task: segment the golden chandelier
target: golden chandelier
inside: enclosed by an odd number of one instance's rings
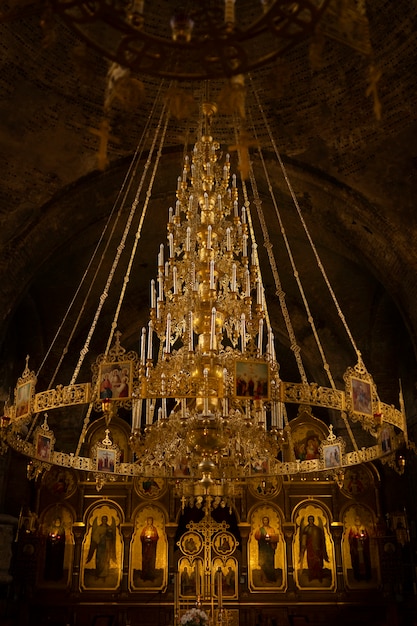
[[[29,475],[35,477],[55,464],[95,476],[98,487],[121,476],[162,477],[172,479],[179,494],[185,499],[198,493],[231,497],[240,484],[257,476],[325,476],[340,479],[346,467],[380,459],[395,466],[399,449],[407,444],[406,419],[402,400],[399,409],[380,401],[372,376],[368,373],[337,303],[336,307],[356,352],[357,363],[345,371],[343,388],[337,388],[325,360],[330,387],[308,382],[297,347],[290,316],[281,292],[280,303],[300,373],[300,383],[281,380],[264,288],[247,187],[231,170],[231,158],[213,138],[211,127],[216,105],[204,102],[198,139],[190,155],[186,155],[177,184],[175,205],[169,209],[166,245],[160,246],[155,277],[151,282],[149,323],[140,333],[140,353],[124,349],[116,324],[129,274],[125,278],[117,311],[106,349],[94,362],[90,382],[76,382],[114,272],[114,265],[70,384],[36,390],[37,376],[27,365],[16,386],[12,403],[5,408],[1,432],[4,449],[9,445],[30,458]],[[317,457],[303,460],[294,456],[291,423],[286,408],[292,404],[310,412],[314,406],[339,415],[349,437],[336,436],[331,419]],[[85,415],[77,449],[69,454],[55,449],[56,438],[48,423],[48,411],[85,406]],[[130,418],[132,459],[122,458],[119,446],[111,440],[111,423],[122,409]],[[105,418],[106,436],[85,455],[80,454],[89,427],[96,416]],[[366,432],[373,442],[368,446],[358,445],[354,430]],[[138,230],[128,267],[130,273],[140,234]],[[317,331],[311,319],[313,333],[323,354]],[[256,190],[253,172],[249,164],[249,176]],[[244,203],[239,202],[239,186],[243,191]],[[256,192],[252,203],[261,206]],[[115,263],[122,251],[122,245],[117,248]],[[389,445],[380,437],[388,434]],[[244,149],[239,154],[242,168]],[[136,209],[137,197],[131,206]],[[153,178],[157,171],[157,156]]]

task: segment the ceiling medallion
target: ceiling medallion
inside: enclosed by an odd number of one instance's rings
[[[241,2],[235,8],[235,0],[228,0],[206,3],[190,3],[187,9],[180,11],[176,10],[176,3],[169,2],[155,3],[142,0],[103,0],[96,2],[88,2],[84,0],[52,0],[51,6],[81,38],[111,61],[139,73],[180,80],[199,80],[226,77],[249,72],[270,62],[300,42],[312,36],[330,0],[266,0]]]

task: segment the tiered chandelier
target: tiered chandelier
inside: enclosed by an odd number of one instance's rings
[[[356,352],[357,363],[346,370],[343,389],[337,389],[327,365],[330,387],[308,382],[297,349],[291,319],[283,297],[279,299],[300,372],[301,383],[281,381],[271,323],[268,311],[251,212],[251,203],[245,181],[240,185],[231,168],[231,158],[212,137],[212,119],[217,106],[206,102],[203,106],[198,139],[190,155],[185,156],[182,171],[178,179],[175,205],[169,209],[166,245],[160,246],[155,277],[151,282],[149,324],[140,334],[140,352],[126,351],[115,328],[140,234],[138,230],[106,350],[95,360],[91,382],[76,382],[106,297],[102,297],[70,384],[41,391],[36,390],[37,375],[27,365],[17,384],[11,405],[6,407],[1,430],[4,447],[10,445],[30,458],[29,475],[36,476],[55,465],[95,475],[98,487],[121,476],[162,477],[171,479],[183,502],[199,493],[232,498],[241,483],[261,474],[265,475],[341,477],[346,467],[378,459],[395,465],[399,448],[407,444],[406,419],[402,402],[399,410],[380,401],[372,376],[368,373],[336,301],[337,308]],[[330,419],[318,458],[304,460],[294,457],[287,405],[327,408],[332,415],[338,413],[348,435],[345,439],[336,435]],[[69,454],[55,449],[56,438],[48,423],[48,411],[85,405],[85,417],[77,449]],[[120,448],[111,438],[111,424],[120,411],[130,416],[132,459],[121,458]],[[94,445],[86,457],[79,454],[89,426],[96,416],[105,418],[105,438]],[[358,445],[354,430],[358,429],[372,439],[371,445]],[[313,333],[323,354],[316,327],[311,319]],[[381,431],[389,435],[389,447],[381,441]],[[124,246],[120,244],[115,255],[115,264]],[[243,206],[239,199],[239,186],[244,192]],[[115,271],[113,264],[105,292]],[[132,205],[132,211],[138,206],[137,197]],[[156,156],[154,175],[159,164]],[[248,171],[253,184],[253,170]],[[259,198],[253,199],[260,209]]]

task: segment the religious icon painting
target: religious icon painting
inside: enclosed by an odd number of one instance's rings
[[[329,526],[329,520],[322,508],[311,503],[300,507],[296,512],[294,518],[296,529],[293,542],[293,555],[296,586],[301,589],[334,589],[335,582],[334,548]]]
[[[183,598],[192,598],[195,600],[197,594],[196,591],[196,564],[194,560],[191,560],[186,557],[181,557],[178,562],[179,582],[179,596]]]
[[[344,528],[342,546],[343,568],[346,586],[351,589],[368,589],[378,587],[380,582],[380,573],[378,553],[378,547],[376,539],[374,516],[371,510],[363,505],[354,504],[348,507],[343,514],[343,522]]]
[[[258,508],[251,514],[251,529],[248,544],[249,586],[252,591],[267,591],[274,592],[285,589],[287,583],[285,574],[286,570],[286,554],[284,537],[282,532],[281,515],[277,510],[271,507],[263,506]]]
[[[363,464],[358,465],[346,468],[343,483],[341,489],[342,493],[347,496],[356,499],[367,493],[373,482],[372,474],[368,468]]]
[[[212,541],[213,549],[218,555],[224,558],[233,554],[238,544],[233,534],[229,532],[225,531],[220,531],[214,536]]]
[[[42,543],[43,548],[42,552],[42,565],[39,575],[39,586],[57,588],[64,588],[69,586],[71,579],[72,565],[74,546],[74,541],[72,531],[72,526],[74,518],[71,511],[68,507],[60,505],[52,507],[45,511],[42,517],[41,522],[40,531],[44,540]]]
[[[372,391],[370,382],[355,378],[351,378],[352,406],[353,412],[373,416],[372,403]]]
[[[135,477],[134,482],[134,487],[137,494],[141,497],[145,499],[155,499],[160,497],[165,492],[166,488],[166,482],[163,478],[148,476],[150,477]]]
[[[245,361],[236,361],[235,380],[236,390],[236,396],[241,398],[268,399],[270,394],[269,383],[269,367],[268,363],[253,360]]]
[[[214,592],[214,597],[218,599],[237,599],[238,595],[238,565],[236,559],[231,557],[225,560],[218,558],[213,560],[213,570]]]
[[[383,453],[388,454],[392,452],[392,443],[393,431],[391,426],[384,426],[381,430],[379,436],[379,442]]]
[[[135,519],[135,529],[132,537],[130,559],[129,583],[131,591],[147,591],[152,590],[156,591],[165,589],[168,581],[168,544],[165,529],[165,515],[162,509],[155,505],[151,505],[141,508],[137,513]]]
[[[55,441],[55,437],[53,431],[49,429],[47,422],[47,414],[45,414],[43,423],[34,430],[34,451],[36,458],[47,463],[51,461]]]
[[[95,507],[88,516],[86,532],[83,543],[81,561],[81,576],[80,583],[82,589],[114,590],[119,588],[122,574],[123,554],[123,541],[120,528],[121,520],[121,514],[116,506],[108,503]]]
[[[56,498],[68,499],[74,494],[77,488],[77,478],[75,472],[69,469],[56,466],[52,466],[43,476],[43,486]]]
[[[126,361],[122,362],[117,361],[109,363],[101,363],[99,370],[99,393],[101,402],[110,402],[116,400],[125,400],[132,397],[133,379],[133,365],[132,361]]]
[[[371,375],[366,372],[362,364],[359,364],[353,368],[348,368],[344,374],[345,386],[345,397],[346,411],[352,420],[364,423],[369,430],[373,430],[380,425],[382,420],[376,388]]]
[[[33,381],[29,381],[19,385],[16,387],[15,394],[16,418],[22,418],[27,416],[30,412],[33,399],[34,391],[34,385]]]
[[[178,544],[182,552],[189,557],[193,558],[201,551],[203,544],[203,540],[201,535],[195,531],[188,531],[183,534]]]
[[[266,476],[264,477],[257,477],[250,480],[249,485],[249,490],[252,494],[258,498],[266,499],[271,498],[275,496],[280,492],[282,485],[282,476]]]
[[[50,436],[40,433],[38,433],[36,437],[35,452],[36,457],[41,460],[47,462],[51,460],[52,448],[52,440]]]

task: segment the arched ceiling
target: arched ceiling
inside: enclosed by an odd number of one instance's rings
[[[294,208],[255,99],[259,97],[273,137],[286,166],[293,187],[342,308],[378,385],[384,386],[384,401],[398,402],[398,378],[408,378],[407,398],[412,421],[417,420],[415,389],[417,330],[417,218],[415,209],[417,154],[416,123],[417,85],[415,62],[417,8],[405,0],[369,0],[365,1],[373,54],[372,58],[325,37],[319,67],[310,65],[309,42],[301,44],[277,61],[247,77],[247,105],[259,137],[275,191],[295,240],[300,274],[304,275],[318,323],[329,344],[339,380],[344,372],[345,356],[355,362],[347,339],[338,326],[337,314],[329,311],[327,291],[313,277],[311,260],[294,224]],[[54,38],[46,47],[40,25],[39,4],[21,4],[11,20],[5,15],[1,24],[0,177],[0,369],[3,375],[2,396],[7,396],[14,377],[22,372],[27,352],[35,370],[53,337],[102,230],[154,102],[164,100],[169,85],[149,76],[133,76],[144,85],[139,104],[129,111],[117,105],[111,112],[111,138],[108,145],[108,167],[102,172],[97,166],[98,137],[92,131],[102,124],[108,62],[88,49],[55,17]],[[185,141],[193,142],[198,115],[193,112],[185,119],[171,119],[135,266],[135,280],[131,280],[120,323],[129,347],[137,348],[140,327],[147,322],[149,278],[154,276],[158,244],[166,238],[167,208],[175,202],[175,184],[181,169]],[[259,154],[251,153],[260,196],[280,269],[286,274],[288,266]],[[280,340],[283,371],[295,377],[274,286],[261,239],[259,243],[265,266],[265,280],[276,337]],[[285,286],[288,303],[294,305],[294,320],[312,380],[323,376],[297,304],[294,287]],[[210,84],[182,83],[177,87],[199,103],[204,89],[215,100],[223,82]],[[216,138],[228,145],[232,143],[230,116],[221,113],[215,122]],[[381,71],[376,91],[381,107],[381,120],[375,115],[373,93],[367,94],[371,64]],[[90,352],[93,359],[102,350],[110,319],[109,313]],[[88,326],[83,325],[75,342],[79,348]]]

